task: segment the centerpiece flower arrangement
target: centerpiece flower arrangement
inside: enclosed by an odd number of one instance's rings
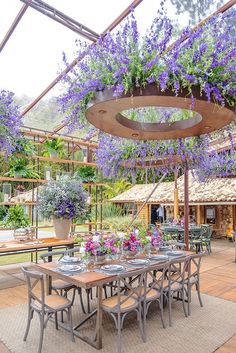
[[[138,252],[138,251],[141,247],[141,241],[138,237],[134,232],[131,232],[124,238],[123,243],[123,250],[134,254]]]
[[[58,181],[51,180],[46,184],[42,186],[39,193],[38,208],[42,216],[48,219],[52,218],[54,223],[56,235],[58,237],[67,237],[69,233],[73,218],[81,217],[86,214],[87,208],[86,204],[87,200],[87,194],[83,188],[81,182],[77,180],[67,176],[62,176]]]
[[[4,90],[0,91],[0,92],[0,150],[4,151],[8,155],[13,153],[17,147],[17,140],[21,137],[20,128],[22,125],[22,118],[20,114],[18,106],[14,103],[14,93]]]
[[[177,97],[181,92],[186,91],[186,97],[190,97],[192,101],[192,110],[194,110],[196,93],[205,97],[210,101],[223,106],[227,103],[231,106],[235,106],[236,98],[236,89],[235,82],[236,68],[235,61],[236,45],[234,32],[231,27],[236,18],[236,10],[232,8],[224,13],[213,16],[192,32],[189,28],[184,29],[173,46],[170,45],[178,31],[166,15],[164,8],[163,1],[156,17],[144,36],[139,33],[138,25],[133,12],[115,34],[108,33],[90,46],[86,43],[78,42],[78,58],[83,57],[68,75],[64,76],[66,91],[59,99],[61,109],[66,116],[65,120],[71,130],[90,126],[90,134],[97,130],[89,125],[85,117],[86,109],[96,93],[107,89],[113,91],[113,96],[118,98],[124,94],[130,95],[131,99],[133,90],[139,88],[140,92],[149,85],[156,85],[161,92],[172,91]],[[188,168],[207,169],[205,159],[209,159],[209,144],[214,134],[197,137],[165,141],[130,141],[112,137],[101,134],[97,156],[98,165],[106,176],[129,175],[135,173],[135,164],[137,160],[142,163],[158,159],[173,158],[178,154],[183,168],[188,164]],[[182,111],[180,115],[174,109],[170,109],[143,108],[139,110],[125,112],[130,120],[153,122],[164,122],[171,123],[178,120],[184,120],[191,115],[191,111]],[[175,163],[168,165],[164,165],[159,168],[160,173],[176,168]],[[236,170],[235,159],[231,159],[231,169]],[[217,158],[218,154],[210,156]]]
[[[115,238],[109,238],[105,239],[102,237],[99,239],[101,240],[95,241],[91,238],[87,241],[84,243],[85,251],[87,254],[95,256],[103,256],[109,254],[116,254],[118,250]]]

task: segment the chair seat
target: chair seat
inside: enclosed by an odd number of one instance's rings
[[[52,289],[57,290],[69,289],[74,287],[74,285],[65,281],[58,279],[57,280],[53,280],[52,285]]]
[[[118,304],[118,296],[113,296],[102,301],[102,308],[106,311],[110,311],[117,312],[118,310],[117,306]],[[138,305],[138,304],[137,300],[131,297],[130,298],[125,301],[125,302],[121,304],[121,312],[129,311],[130,310],[135,309]],[[120,297],[120,301],[122,301],[127,297],[123,295],[121,296]]]
[[[196,276],[192,276],[189,278],[189,282],[190,284],[194,284],[198,282],[198,278]]]
[[[178,282],[175,282],[170,285],[171,289],[172,292],[181,290],[183,286],[182,285],[182,284]],[[169,290],[169,282],[168,280],[164,280],[163,283],[163,289],[165,292]]]
[[[49,295],[45,296],[45,305],[49,307],[48,309],[46,306],[45,310],[48,311],[59,311],[67,308],[71,306],[71,301],[68,299],[59,295]],[[33,306],[35,310],[42,310],[42,304],[35,300],[32,305]]]
[[[158,289],[151,289],[148,287],[146,291],[147,291],[146,294],[146,300],[149,301],[154,300],[160,298],[160,293],[156,290]],[[144,288],[142,288],[141,291],[141,296],[145,295],[144,294]],[[135,293],[133,293],[133,297],[136,298],[139,296]]]

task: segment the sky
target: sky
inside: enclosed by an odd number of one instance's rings
[[[19,96],[25,94],[31,97],[36,97],[55,79],[62,67],[62,53],[64,50],[70,63],[75,57],[75,40],[79,36],[69,29],[33,9],[29,7],[9,40],[0,55],[0,89],[7,89],[12,91]],[[48,4],[65,13],[100,34],[131,2],[130,0],[45,0]],[[19,0],[0,0],[0,41],[1,41],[20,9],[24,4]],[[136,10],[136,16],[141,26],[141,31],[144,31],[150,24],[159,6],[160,0],[143,0]],[[52,90],[46,97],[59,94],[60,90],[59,84],[57,88]],[[175,10],[172,6],[168,6],[168,11],[171,17],[174,17]],[[180,19],[183,25],[187,25],[187,16],[182,15]]]

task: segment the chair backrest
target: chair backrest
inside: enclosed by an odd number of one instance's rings
[[[45,296],[44,279],[43,275],[39,272],[30,270],[26,267],[21,268],[26,278],[28,290],[28,297],[29,305],[31,305],[33,301],[34,301],[38,302],[39,306],[39,308],[43,311],[45,307]]]
[[[189,278],[192,277],[198,277],[199,279],[200,271],[201,261],[204,254],[205,253],[200,253],[192,255],[191,254],[190,259],[189,274]]]
[[[160,292],[158,293],[162,293],[163,289],[163,283],[166,278],[166,274],[168,270],[169,264],[168,262],[162,264],[160,263],[149,266],[147,273],[147,280],[149,283],[149,284],[146,289],[146,297],[150,291],[155,288],[156,289]],[[151,279],[151,283],[150,281]]]
[[[168,268],[167,275],[169,282],[169,286],[177,282],[183,284],[189,277],[189,271],[190,261],[190,257],[180,257],[182,258],[177,258],[170,261],[169,264]],[[174,277],[173,275],[174,273]]]
[[[55,251],[51,251],[41,254],[40,257],[44,262],[48,262],[50,258],[51,260],[53,256],[59,256],[59,260],[60,259],[64,256],[67,251],[68,250],[53,250]]]
[[[127,302],[132,298],[140,299],[142,295],[146,294],[142,292],[146,290],[147,278],[147,269],[141,269],[136,271],[132,271],[132,273],[119,275],[117,279],[117,293],[116,291],[117,299],[117,303],[113,310],[115,309],[119,315],[120,312],[121,314],[121,306]]]

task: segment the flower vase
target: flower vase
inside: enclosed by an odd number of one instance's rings
[[[98,265],[103,265],[105,261],[106,257],[105,255],[96,255],[95,258],[95,263]]]
[[[137,252],[138,251],[126,251],[126,257],[129,258],[134,258],[136,256]]]
[[[72,224],[72,219],[64,219],[53,217],[53,220],[55,232],[56,237],[60,239],[67,239],[69,235],[71,226]]]

